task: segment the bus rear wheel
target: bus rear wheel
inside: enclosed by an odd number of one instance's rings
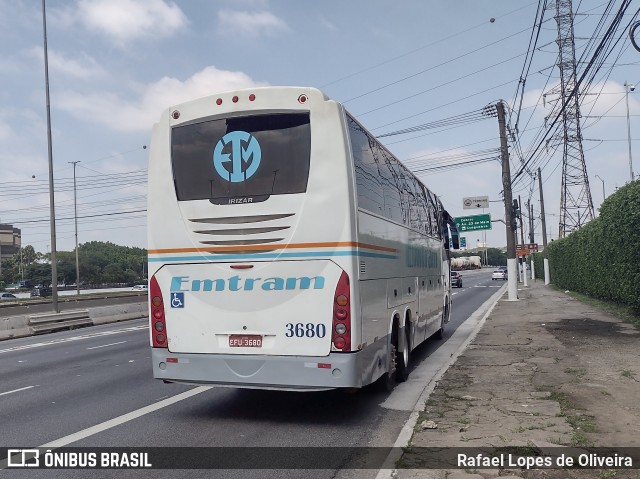
[[[408,379],[409,375],[410,365],[410,331],[409,324],[408,321],[404,329],[405,338],[404,345],[402,350],[396,349],[396,382],[404,382]]]
[[[398,382],[403,382],[407,380],[409,375],[410,359],[410,353],[409,338],[406,339],[404,348],[401,350],[399,343],[399,332],[397,326],[394,325],[388,357],[388,371],[382,375],[376,383],[377,389],[386,392],[391,392],[395,387]],[[406,328],[407,333],[408,335],[408,328]]]
[[[394,326],[391,339],[390,346],[387,356],[387,371],[375,382],[375,389],[382,392],[391,392],[395,387],[397,380],[397,375],[398,343],[397,338],[398,338],[396,325]]]
[[[449,317],[450,311],[448,303],[447,305],[445,305],[441,319],[441,323],[440,328],[437,332],[436,334],[436,338],[440,340],[445,338],[445,331],[446,325],[448,322],[450,318]]]

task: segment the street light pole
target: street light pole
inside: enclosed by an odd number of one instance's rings
[[[74,190],[74,211],[75,233],[75,250],[76,272],[76,285],[77,295],[80,295],[80,290],[79,286],[80,282],[79,277],[79,268],[78,245],[78,238],[77,215],[77,207],[76,184],[76,165],[81,161],[76,161],[68,162],[73,164]]]
[[[635,91],[635,86],[625,81],[624,85],[625,87],[626,104],[627,116],[628,138],[628,151],[630,174],[630,178],[633,183],[634,179],[634,175],[632,163],[632,150],[631,143],[630,120],[630,115],[628,98],[630,89],[631,91]]]
[[[52,147],[50,104],[49,86],[48,63],[47,40],[45,0],[42,0],[43,27],[44,47],[45,82],[46,100],[47,128],[48,150],[49,182],[50,217],[51,251],[50,260],[51,260],[52,290],[52,305],[54,312],[59,313],[58,299],[57,280],[56,247],[55,207],[54,200],[54,185],[53,170]]]
[[[602,183],[602,185],[603,201],[604,201],[606,197],[605,191],[605,187],[604,180],[596,174],[595,177],[599,179]]]

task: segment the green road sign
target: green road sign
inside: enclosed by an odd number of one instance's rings
[[[478,230],[491,230],[491,218],[490,214],[484,214],[482,215],[464,216],[455,218],[455,222],[459,232],[473,231]]]

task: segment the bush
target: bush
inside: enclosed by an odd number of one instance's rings
[[[600,208],[600,216],[583,227],[564,238],[548,244],[548,255],[552,282],[560,287],[605,300],[628,305],[636,312],[640,312],[640,243],[637,236],[640,229],[640,180],[628,184],[606,199]],[[536,260],[542,264],[542,254]],[[543,277],[543,269],[540,268]]]

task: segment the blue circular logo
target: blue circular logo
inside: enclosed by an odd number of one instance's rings
[[[225,180],[235,183],[242,182],[250,178],[257,170],[261,161],[261,148],[256,138],[249,133],[244,131],[233,131],[226,134],[219,140],[214,149],[213,158],[214,167],[217,173]],[[224,147],[231,143],[231,153],[223,153]]]

